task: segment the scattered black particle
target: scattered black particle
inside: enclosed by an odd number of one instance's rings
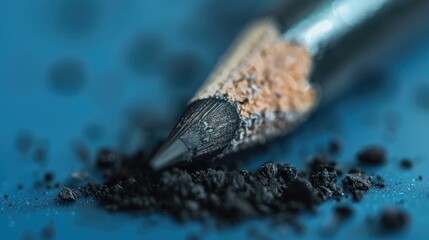
[[[22,132],[18,133],[17,134],[15,141],[15,144],[16,148],[20,153],[27,154],[29,153],[32,147],[34,142],[34,138],[31,132],[27,131]]]
[[[291,207],[295,210],[312,210],[317,202],[314,190],[308,181],[301,179],[295,179],[290,182],[288,186],[283,193],[283,197],[284,201],[290,203]]]
[[[351,173],[347,174],[343,180],[343,184],[346,190],[352,191],[355,190],[360,190],[367,191],[369,190],[371,186],[371,182],[372,178],[368,175],[364,173],[360,172],[361,173]]]
[[[373,178],[373,185],[378,188],[383,189],[381,188],[385,188],[385,182],[383,177],[379,175],[378,174],[374,180]]]
[[[22,190],[23,189],[23,185],[22,184],[18,184],[17,188],[18,190]]]
[[[295,167],[295,166],[288,164],[280,164],[282,165],[278,165],[278,174],[285,182],[289,182],[297,177],[297,170]]]
[[[49,87],[56,93],[63,95],[74,95],[78,93],[85,87],[86,83],[86,70],[84,65],[80,60],[69,58],[71,59],[63,59],[59,60],[52,65],[50,71],[48,75],[48,79]]]
[[[420,174],[417,179],[418,181],[422,181],[423,179],[423,178]]]
[[[414,93],[416,104],[419,108],[425,111],[429,111],[429,86],[427,85],[422,85],[424,86],[419,86],[416,90],[415,95]]]
[[[348,173],[342,181],[344,188],[347,192],[351,193],[354,201],[360,201],[363,197],[365,193],[369,190],[372,184],[372,178],[368,175],[362,172],[358,172],[360,173]]]
[[[332,196],[336,197],[340,197],[343,193],[343,189],[337,185],[337,176],[342,175],[342,170],[336,165],[334,161],[324,156],[315,156],[309,165],[310,169],[309,174],[309,179],[310,181],[317,191],[319,197],[324,200],[331,198]]]
[[[75,191],[75,190],[65,187],[64,186],[59,194],[59,198],[60,196],[62,200],[67,201],[75,201],[79,196],[78,192]]]
[[[262,166],[260,170],[260,174],[266,178],[273,178],[277,176],[278,170],[277,164],[273,163],[267,163]]]
[[[329,143],[329,152],[332,154],[339,154],[341,152],[342,148],[341,142],[337,139],[332,139]]]
[[[399,231],[404,229],[409,225],[410,221],[410,217],[408,213],[401,209],[392,207],[389,207],[382,210],[380,218],[380,223],[383,229],[390,232],[391,231]]]
[[[384,165],[387,161],[387,154],[385,149],[379,146],[369,146],[357,153],[357,158],[360,164],[364,165],[373,166],[379,166]]]
[[[405,158],[401,160],[400,163],[400,167],[405,170],[408,170],[412,168],[413,167],[413,163],[411,159]]]
[[[45,172],[44,178],[46,182],[50,182],[54,180],[55,176],[55,173],[53,172],[47,172],[46,174]]]

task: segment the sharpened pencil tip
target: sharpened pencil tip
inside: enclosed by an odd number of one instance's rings
[[[166,143],[150,162],[151,167],[155,170],[159,170],[165,167],[173,164],[177,162],[182,160],[187,154],[188,156],[188,149],[184,143],[179,139],[171,139],[173,140],[167,143],[169,144]]]
[[[217,98],[208,98],[206,99],[198,100],[190,104],[187,108],[181,119],[172,132],[159,151],[150,162],[151,167],[155,170],[159,170],[176,164],[183,161],[189,161],[203,159],[211,159],[222,154],[236,136],[240,126],[240,118],[234,105],[225,99]]]

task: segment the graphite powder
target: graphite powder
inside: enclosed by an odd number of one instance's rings
[[[235,167],[220,166],[200,168],[196,170],[183,168],[175,168],[159,172],[154,172],[148,167],[142,154],[127,158],[112,150],[104,149],[100,151],[97,163],[98,169],[105,178],[105,184],[94,184],[90,183],[78,189],[82,196],[92,196],[106,209],[110,211],[128,211],[142,213],[164,213],[180,221],[203,220],[213,217],[223,223],[232,223],[259,217],[267,217],[293,223],[293,219],[301,212],[314,212],[321,203],[331,199],[338,200],[349,197],[356,198],[355,194],[361,194],[360,198],[371,188],[373,181],[372,177],[361,171],[349,173],[340,180],[343,170],[337,165],[335,161],[326,156],[317,156],[312,159],[305,171],[299,171],[292,164],[274,163],[268,163],[261,166],[259,170],[249,171]],[[67,200],[75,200],[74,196],[75,190],[64,188],[59,196],[65,195]]]

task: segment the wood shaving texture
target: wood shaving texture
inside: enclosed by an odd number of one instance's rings
[[[264,19],[252,25],[237,42],[231,53],[224,59],[195,97],[194,100],[212,97],[224,97],[235,104],[243,122],[240,131],[229,150],[234,151],[255,143],[263,143],[268,139],[285,133],[301,122],[316,105],[318,96],[308,80],[311,72],[312,58],[306,49],[298,45],[285,41],[281,36],[274,22],[268,19]]]

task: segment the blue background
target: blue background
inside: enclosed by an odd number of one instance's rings
[[[140,1],[88,0],[5,0],[0,2],[0,194],[8,194],[10,199],[0,199],[0,230],[2,239],[14,239],[22,237],[39,237],[43,227],[54,226],[58,240],[82,238],[125,239],[184,238],[191,234],[203,235],[205,239],[246,239],[250,227],[257,227],[262,234],[274,238],[297,237],[308,239],[317,239],[332,219],[331,211],[336,202],[323,203],[318,215],[305,215],[301,219],[307,230],[302,234],[296,234],[287,226],[272,227],[267,220],[255,220],[218,231],[207,230],[199,223],[179,224],[164,216],[132,216],[128,214],[108,214],[89,198],[68,206],[60,205],[54,200],[59,191],[33,187],[34,182],[41,179],[46,171],[55,171],[57,180],[66,181],[71,172],[88,168],[76,155],[75,146],[88,146],[92,162],[98,148],[108,146],[130,153],[142,146],[149,149],[155,140],[165,137],[188,100],[239,30],[248,20],[264,13],[281,1],[217,0]],[[345,166],[354,166],[354,154],[365,145],[380,144],[388,148],[389,162],[385,167],[366,170],[382,175],[388,186],[382,190],[370,190],[361,203],[353,204],[357,214],[333,236],[339,239],[385,238],[383,237],[422,239],[428,236],[429,180],[429,112],[416,106],[415,91],[428,83],[429,45],[418,44],[406,49],[389,67],[388,73],[377,77],[378,82],[338,100],[314,114],[309,121],[292,134],[252,153],[253,167],[268,161],[290,162],[302,168],[311,153],[325,151],[328,141],[333,138],[341,139],[344,149],[338,160]],[[387,235],[368,227],[368,216],[376,216],[382,207],[396,205],[408,210],[413,221],[408,230],[401,233]],[[29,153],[25,154],[16,150],[17,136],[30,132],[35,141]],[[33,160],[34,150],[40,147],[48,149],[46,161],[40,163]],[[411,171],[400,170],[399,160],[404,157],[410,157],[415,164]],[[87,129],[95,125],[99,130],[90,134]],[[16,190],[19,183],[23,183],[23,190]],[[423,181],[416,180],[419,175],[423,175]],[[69,74],[76,77],[67,81]]]

